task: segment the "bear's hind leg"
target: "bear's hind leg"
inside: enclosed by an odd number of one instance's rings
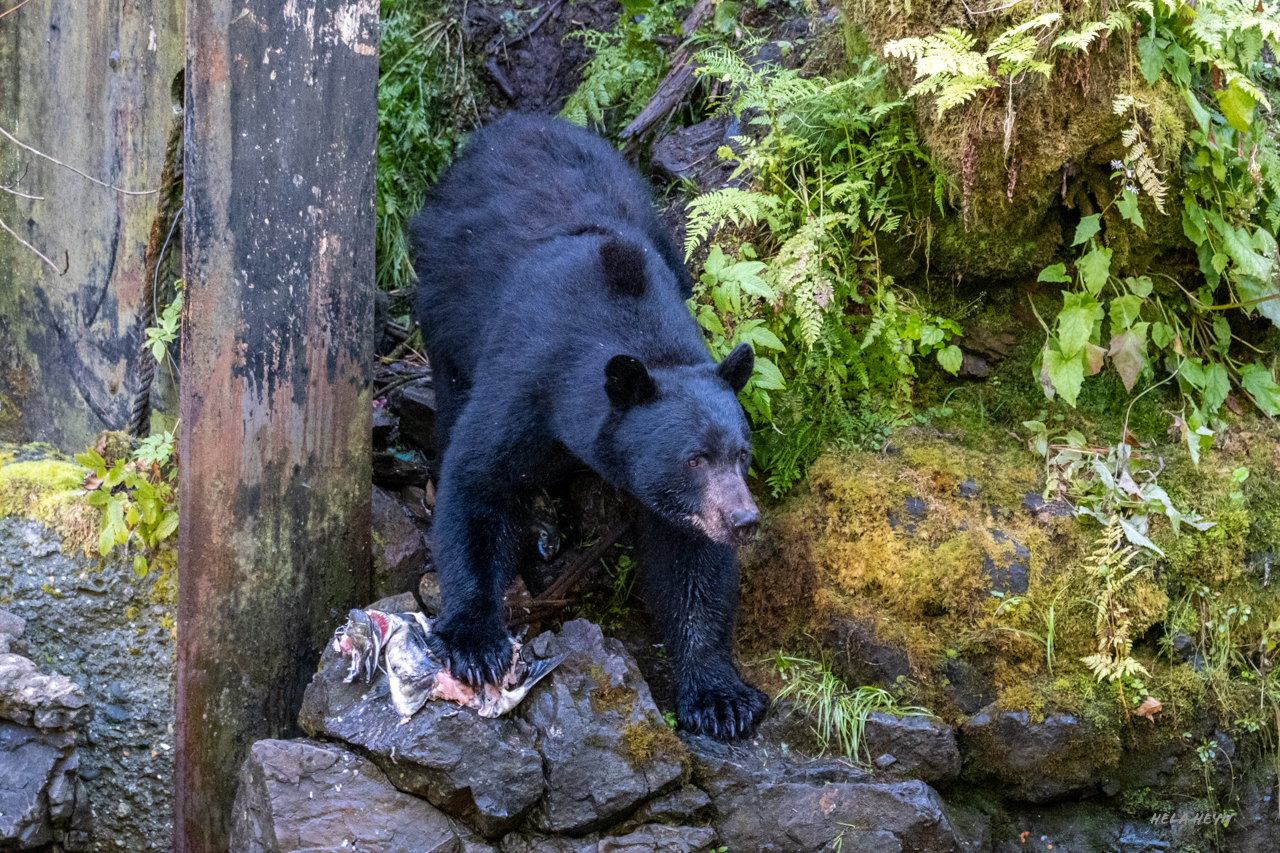
[[[736,556],[732,548],[715,543],[699,532],[681,529],[642,509],[639,534],[641,592],[661,629],[667,649],[674,663],[677,698],[677,714],[682,729],[726,740],[745,738],[764,717],[769,700],[765,693],[743,682],[733,662],[733,630],[736,613],[738,576]]]

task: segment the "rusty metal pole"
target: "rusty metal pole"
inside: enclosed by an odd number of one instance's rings
[[[180,517],[175,852],[222,853],[227,847],[236,771],[255,739],[294,734],[301,698],[324,643],[351,605],[366,602],[370,589],[371,395],[378,6],[376,0],[294,0],[253,3],[199,0],[186,6],[185,305],[182,340]]]

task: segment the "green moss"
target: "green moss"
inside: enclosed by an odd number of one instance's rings
[[[670,761],[688,765],[688,753],[676,733],[653,715],[646,715],[642,722],[632,722],[624,726],[621,732],[622,754],[632,766],[640,768],[648,767],[659,761]]]
[[[86,556],[92,555],[100,523],[100,512],[86,503],[83,491],[84,470],[81,466],[55,458],[38,460],[5,462],[0,456],[0,517],[17,516],[33,519],[53,528],[61,536],[63,550],[81,549]],[[11,459],[19,455],[11,448],[5,452]]]

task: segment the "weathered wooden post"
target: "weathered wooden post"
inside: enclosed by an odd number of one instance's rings
[[[378,4],[375,0],[292,0],[265,2],[200,1],[187,4],[185,286],[181,391],[181,499],[175,850],[184,853],[226,851],[236,771],[253,740],[293,733],[301,697],[323,644],[348,609],[369,592],[370,561],[371,397]]]

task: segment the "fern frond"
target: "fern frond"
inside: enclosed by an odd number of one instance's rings
[[[1063,50],[1076,50],[1086,53],[1091,44],[1104,33],[1110,34],[1109,17],[1107,22],[1091,22],[1087,24],[1079,31],[1067,31],[1054,41],[1052,48]]]
[[[687,262],[699,244],[717,227],[728,220],[739,226],[745,221],[753,224],[779,210],[781,203],[777,197],[767,193],[751,192],[735,188],[726,188],[694,198],[689,204],[685,246],[685,258]]]
[[[1021,37],[1033,30],[1048,28],[1058,23],[1061,19],[1061,13],[1054,12],[1039,15],[1002,33],[990,46],[987,52],[987,56],[1007,56],[1012,44]]]

